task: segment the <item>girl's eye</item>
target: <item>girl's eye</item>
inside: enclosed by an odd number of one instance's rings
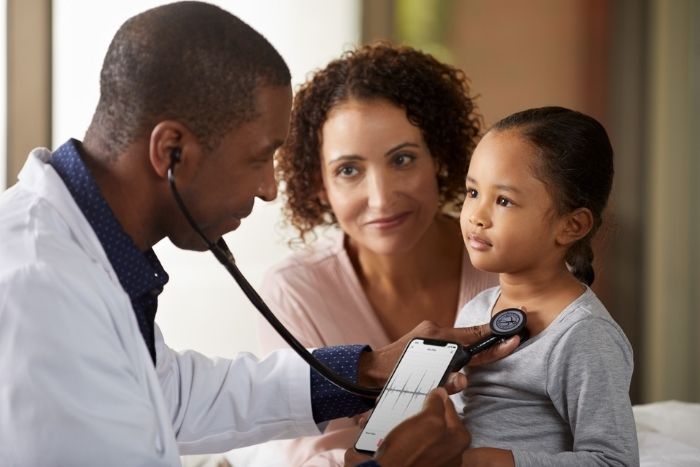
[[[398,153],[393,157],[392,162],[395,166],[401,167],[405,166],[409,164],[415,160],[415,156],[405,153]]]
[[[336,171],[336,175],[342,177],[351,177],[357,174],[358,172],[357,168],[352,166],[340,166]]]
[[[499,196],[497,199],[496,203],[500,206],[507,207],[509,207],[513,205],[512,201],[502,196]]]
[[[467,188],[467,197],[470,198],[477,198],[478,194],[477,190],[471,188]]]

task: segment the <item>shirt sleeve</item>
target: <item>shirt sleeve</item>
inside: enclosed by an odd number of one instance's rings
[[[349,393],[327,380],[311,367],[311,400],[313,419],[317,424],[333,419],[352,416],[366,411],[374,406],[374,400]],[[312,355],[340,376],[355,383],[358,381],[358,371],[359,359],[363,351],[371,351],[370,346],[358,345],[351,345],[347,346],[339,346],[316,349]]]
[[[232,359],[216,358],[212,359],[193,351],[176,352],[165,345],[160,331],[156,325],[157,372],[162,392],[169,410],[179,449],[182,454],[194,454],[210,452],[218,452],[271,440],[319,434],[319,430],[312,417],[309,370],[306,362],[289,349],[278,350],[261,359],[244,352]]]
[[[551,454],[535,451],[517,450],[513,451],[516,466],[639,466],[639,455],[635,425],[628,392],[633,368],[631,348],[621,331],[603,319],[596,318],[582,321],[572,326],[553,349],[548,366],[547,389],[554,405],[562,418],[569,424],[573,438],[573,451]]]

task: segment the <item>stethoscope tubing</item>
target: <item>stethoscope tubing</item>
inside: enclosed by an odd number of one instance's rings
[[[319,360],[300,343],[277,318],[257,292],[247,280],[237,266],[234,258],[225,241],[221,237],[215,244],[208,239],[190,213],[177,189],[174,178],[174,168],[180,158],[179,153],[173,153],[168,171],[168,182],[175,201],[189,224],[202,240],[208,248],[234,279],[248,299],[277,332],[303,360],[327,380],[343,390],[362,397],[374,399],[380,395],[382,388],[370,388],[362,386],[339,375]],[[525,331],[526,317],[522,310],[511,308],[500,311],[491,320],[492,335],[471,346],[462,346],[452,363],[456,372],[468,363],[473,355],[485,350],[506,338]],[[499,320],[507,318],[506,325],[499,325]]]
[[[374,399],[379,396],[382,388],[367,388],[340,376],[315,357],[295,338],[277,318],[257,292],[247,280],[236,265],[234,258],[222,237],[215,244],[208,239],[189,212],[177,189],[174,178],[174,167],[178,160],[173,156],[168,172],[168,181],[176,203],[190,225],[204,242],[208,248],[234,279],[248,299],[277,332],[304,361],[327,380],[346,391],[362,397]]]

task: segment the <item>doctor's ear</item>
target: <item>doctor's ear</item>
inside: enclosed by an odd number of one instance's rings
[[[149,144],[149,162],[155,173],[161,178],[167,178],[168,169],[176,164],[183,166],[179,171],[181,176],[188,170],[183,167],[190,164],[184,164],[185,159],[184,155],[186,151],[190,155],[196,144],[196,140],[186,127],[177,121],[170,120],[166,120],[158,123],[151,132]]]

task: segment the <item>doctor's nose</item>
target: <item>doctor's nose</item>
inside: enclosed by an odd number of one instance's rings
[[[267,202],[273,201],[277,195],[277,183],[272,162],[270,162],[268,167],[266,167],[264,175],[258,188],[256,196],[261,199]]]

